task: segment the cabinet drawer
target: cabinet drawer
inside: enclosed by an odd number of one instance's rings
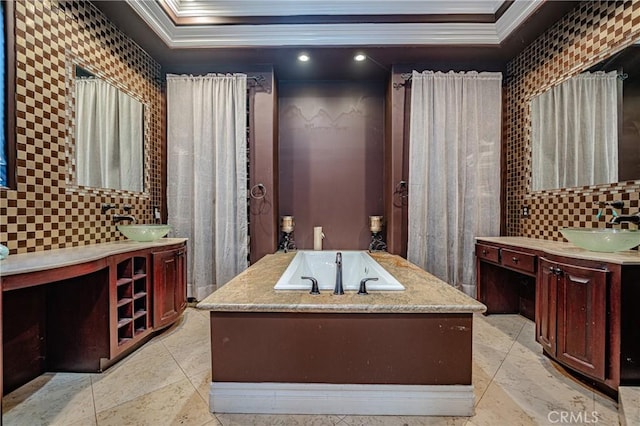
[[[516,251],[502,248],[501,264],[510,268],[529,273],[535,273],[535,262],[536,256],[531,254]]]
[[[484,260],[496,263],[499,263],[499,248],[491,246],[486,245],[476,244],[476,256],[481,259]]]

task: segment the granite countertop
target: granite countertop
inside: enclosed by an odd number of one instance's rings
[[[7,276],[35,272],[76,265],[101,259],[110,256],[149,248],[166,246],[186,242],[186,238],[162,238],[152,242],[139,242],[128,240],[106,243],[94,244],[20,254],[10,255],[5,259],[0,261],[0,276]]]
[[[340,296],[333,295],[331,291],[324,291],[319,295],[310,295],[308,291],[277,291],[273,289],[276,283],[294,257],[296,252],[271,254],[266,256],[213,293],[197,305],[199,309],[221,312],[291,312],[356,313],[464,313],[483,312],[487,309],[483,304],[461,292],[399,256],[383,253],[370,253],[373,258],[401,283],[406,287],[404,291],[370,292],[368,296],[361,296],[351,290]]]
[[[512,246],[515,248],[522,247],[554,255],[569,257],[579,259],[625,265],[640,265],[640,251],[636,250],[630,250],[612,253],[598,252],[594,252],[577,247],[570,243],[566,242],[555,241],[524,237],[511,237],[502,236],[498,237],[477,237],[476,242],[487,242]]]

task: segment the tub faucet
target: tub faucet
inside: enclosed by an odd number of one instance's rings
[[[335,286],[333,294],[338,295],[343,295],[344,293],[342,277],[342,253],[337,251],[336,258],[336,279]]]
[[[127,221],[127,220],[131,223],[136,223],[136,218],[132,215],[126,215],[114,214],[112,217],[114,223],[119,223],[123,221]]]

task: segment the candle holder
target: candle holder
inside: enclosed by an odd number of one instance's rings
[[[378,251],[387,251],[387,246],[383,239],[382,230],[382,222],[383,216],[369,216],[369,221],[371,234],[372,238],[369,247],[369,252]]]
[[[296,250],[296,247],[293,235],[295,225],[293,216],[283,216],[281,222],[281,238],[278,246],[278,250],[282,250],[286,253],[290,250]]]
[[[369,246],[369,252],[380,251],[385,251],[387,250],[387,246],[383,239],[382,233],[380,232],[372,232],[372,239]]]

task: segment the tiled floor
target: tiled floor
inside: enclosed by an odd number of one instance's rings
[[[208,391],[210,376],[208,312],[189,308],[182,321],[148,343],[132,355],[102,374],[44,374],[3,399],[3,424],[7,426],[62,425],[66,426],[113,425],[336,425],[344,426],[353,425],[466,425],[470,426],[588,424],[619,425],[617,403],[590,390],[568,377],[544,356],[534,338],[534,324],[521,316],[513,315],[476,316],[474,323],[474,358],[473,375],[476,397],[476,413],[474,417],[346,416],[253,415],[210,414],[208,408]]]

